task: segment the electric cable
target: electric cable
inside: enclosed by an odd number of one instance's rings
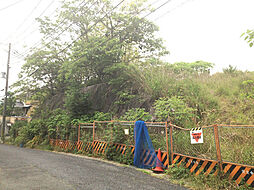
[[[18,44],[22,42],[26,40],[24,39],[27,39],[29,37],[30,38],[33,33],[39,30],[38,28],[37,28],[33,30],[26,35],[25,36],[24,35],[26,33],[22,33],[24,34],[22,35],[20,36],[24,36],[22,39],[19,40],[15,43]],[[53,10],[51,14],[48,15],[48,17],[50,17],[55,13],[58,8],[57,6],[57,8]],[[35,44],[37,43],[37,42],[33,44],[36,46]],[[66,0],[62,1],[65,2],[65,1]],[[37,18],[39,18],[38,16]]]
[[[144,16],[145,17],[149,16],[150,15],[159,9],[167,4],[171,1],[173,0],[168,0],[161,5],[155,9],[151,11],[151,12]]]
[[[62,30],[56,37],[49,36],[44,40],[46,40],[50,38],[51,37],[51,41],[50,41],[41,47],[42,48],[47,46],[55,39],[56,39],[62,34],[70,28],[74,23],[72,22],[67,28]],[[21,53],[23,54],[23,55],[28,53],[31,49],[35,47],[41,43],[41,41],[36,42],[33,46],[32,44],[32,47],[29,47],[29,49]],[[60,25],[64,23],[64,21],[68,18],[65,18],[60,22],[61,23],[54,27],[56,28],[52,29],[55,30],[55,29],[60,27]],[[89,10],[94,4],[98,2],[98,0],[94,2],[88,9]],[[81,6],[85,1],[85,0],[81,2],[78,6]],[[87,5],[89,1],[87,1],[83,6]]]
[[[64,51],[74,43],[75,41],[84,35],[85,34],[81,34],[79,37],[74,40],[63,49],[59,51],[56,55],[58,55]],[[93,24],[86,32],[87,32],[97,25],[99,22],[100,21],[109,13],[106,13],[102,18],[98,19],[98,21]],[[111,12],[119,6],[121,5],[119,4],[121,4],[126,0],[121,0],[121,2],[119,3],[114,7],[113,8],[111,11]],[[38,71],[38,69],[36,70],[30,74],[28,75],[31,76]],[[24,79],[20,79],[18,80],[22,80]],[[23,78],[25,78],[24,76]]]
[[[18,30],[19,32],[19,30],[29,18],[37,8],[42,1],[43,0],[39,0],[39,1],[32,10],[27,16],[26,18],[25,16],[25,18],[15,30],[15,34]],[[6,39],[6,40],[10,38],[11,38],[12,34],[10,34]]]
[[[57,38],[65,31],[69,28],[70,28],[72,24],[68,26],[66,30],[62,30],[56,37],[48,36],[48,38],[47,36],[45,40],[49,39],[51,37],[52,40],[47,43],[41,47],[41,48],[45,47],[50,44],[53,40]],[[26,58],[26,54],[33,48],[37,46],[42,42],[40,41],[39,41],[35,43],[30,47],[26,50],[19,54],[22,54],[24,58],[25,56]],[[53,30],[55,30],[55,29],[60,27],[60,25],[62,25],[66,19],[65,17],[57,26],[55,26]],[[152,1],[154,2],[148,5],[151,6],[154,4],[160,2],[156,0],[154,1]],[[78,7],[82,6],[82,5],[85,1],[85,0],[81,2],[78,6]],[[94,2],[89,8],[97,2],[98,2],[98,0]],[[87,3],[86,2],[83,6],[87,5],[89,2],[88,0]],[[37,29],[35,30],[32,32],[37,31]]]
[[[40,14],[38,17],[39,18],[51,7],[55,0],[52,0],[47,6]],[[26,33],[28,29],[29,29],[34,25],[36,21],[34,20],[31,24],[20,33],[21,35]],[[19,34],[15,36],[21,36]],[[4,40],[7,41],[7,40],[8,39]]]
[[[143,19],[150,15],[161,8],[162,7],[164,6],[172,0],[168,0],[161,5],[155,9],[153,10],[149,13],[142,17],[141,19]],[[114,36],[109,39],[98,45],[99,46],[103,45],[117,36],[116,34],[115,36]],[[85,55],[82,56],[74,60],[72,63],[74,63],[84,57]],[[141,10],[138,14],[143,11]]]
[[[0,11],[6,10],[7,9],[25,0],[19,0],[5,7],[1,8],[0,7]]]
[[[85,34],[82,34],[74,40],[63,49],[58,53],[61,53],[71,46],[73,44],[80,38],[86,34],[87,33],[101,21],[107,16],[107,12],[102,18],[97,21],[89,28],[87,30]],[[121,2],[116,5],[111,11],[112,11],[122,4],[125,0],[121,0]]]
[[[32,10],[22,22],[16,29],[15,31],[18,31],[22,26],[30,17],[38,7],[42,1],[43,0],[39,0],[39,1]]]
[[[140,19],[143,19],[160,9],[162,7],[169,3],[172,0],[168,0],[155,9],[151,11],[143,17]],[[57,55],[58,55],[64,51],[68,48],[80,38],[85,34],[85,33],[83,34],[82,34],[70,43],[63,49],[58,52]],[[98,25],[98,22],[102,20],[107,14],[105,14],[105,15],[89,28],[86,32],[86,33],[89,32],[97,23]],[[112,37],[100,44],[97,46],[100,46],[109,41],[110,40],[114,39],[116,36],[116,35]],[[84,56],[81,56],[73,61],[74,63],[84,57],[86,55],[82,55]],[[34,71],[35,72],[30,73],[28,77],[31,76],[38,71],[38,69]],[[117,6],[112,9],[112,11],[120,5],[124,0],[123,0],[118,4],[117,5]],[[144,10],[143,8],[142,11]],[[138,13],[139,14],[141,11]],[[20,80],[22,80],[21,78]]]
[[[179,8],[180,7],[181,7],[190,1],[192,0],[185,0],[185,1],[181,3],[172,9],[171,9],[164,13],[154,19],[152,20],[154,21],[158,21],[156,20],[160,19],[173,11]]]

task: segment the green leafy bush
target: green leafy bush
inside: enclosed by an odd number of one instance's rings
[[[97,112],[99,111],[95,112],[91,119],[93,121],[110,121],[111,119],[112,114],[111,113]]]
[[[148,111],[147,113],[144,108],[131,108],[133,109],[129,109],[126,113],[125,111],[124,115],[120,117],[120,120],[129,121],[134,121],[138,120],[149,121],[152,119],[152,115],[150,115]]]
[[[22,121],[23,120],[19,121],[16,121],[11,127],[10,132],[9,130],[10,136],[13,140],[14,142],[16,138],[17,138],[19,130],[23,127],[27,125],[27,121]]]
[[[185,124],[191,123],[194,116],[193,112],[194,114],[195,109],[192,108],[187,105],[182,99],[175,96],[174,96],[170,98],[169,97],[159,98],[159,99],[155,101],[154,106],[155,112],[155,116],[156,116],[158,121],[167,121],[168,119],[173,123],[180,126],[185,126]]]
[[[57,109],[52,112],[51,117],[49,117],[46,124],[48,128],[48,133],[51,138],[57,138],[66,139],[67,136],[70,136],[71,130],[71,119],[69,115],[65,110]]]
[[[44,121],[39,119],[34,119],[36,120],[33,120],[28,123],[26,123],[26,125],[18,128],[18,136],[15,140],[15,143],[18,144],[25,144],[29,141],[31,141],[34,137],[39,136],[37,137],[41,139],[44,138],[47,134],[47,128]],[[17,126],[22,124],[18,123]],[[16,126],[14,130],[13,128],[13,132],[16,128]],[[23,124],[25,124],[24,122]]]
[[[115,144],[110,144],[107,149],[106,152],[106,157],[109,161],[110,160],[122,163],[124,164],[133,165],[134,156],[131,152],[131,149],[127,147],[125,151],[126,151],[125,154],[123,154],[119,151],[116,151],[116,146],[113,145]]]
[[[43,142],[43,138],[42,140],[41,136],[35,136],[34,138],[26,143],[26,145],[30,147],[31,148],[33,148],[37,145],[41,144]]]
[[[170,175],[171,178],[176,179],[185,179],[190,177],[190,173],[189,169],[185,168],[182,166],[178,167],[169,167],[167,171],[166,172],[167,175]]]

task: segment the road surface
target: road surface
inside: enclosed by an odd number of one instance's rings
[[[175,190],[173,189],[182,190],[187,189],[177,185],[173,185],[168,181],[154,177],[137,170],[133,167],[121,166],[95,159],[51,152],[25,148],[21,148],[9,145],[0,144],[0,190],[133,190]]]

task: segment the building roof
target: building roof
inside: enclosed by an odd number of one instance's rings
[[[16,108],[29,108],[32,106],[30,104],[26,104],[20,101],[16,101],[15,105],[13,106]]]

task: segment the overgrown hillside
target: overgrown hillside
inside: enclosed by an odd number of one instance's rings
[[[253,124],[254,72],[242,72],[231,66],[224,69],[223,73],[209,74],[214,64],[203,61],[197,61],[193,63],[186,63],[182,62],[172,64],[161,61],[161,57],[169,53],[163,45],[163,40],[157,37],[158,27],[151,22],[144,16],[153,10],[144,1],[138,0],[131,3],[127,2],[117,5],[109,0],[97,1],[88,1],[80,7],[81,0],[71,1],[66,1],[58,12],[58,17],[54,19],[50,18],[38,19],[42,35],[42,47],[36,47],[31,52],[22,68],[19,81],[13,86],[16,91],[15,99],[25,100],[35,100],[40,102],[33,116],[33,121],[27,125],[27,129],[22,129],[25,135],[28,135],[27,140],[40,134],[43,139],[48,133],[55,133],[59,127],[64,128],[67,133],[72,126],[81,121],[86,122],[94,120],[109,120],[113,119],[128,120],[135,120],[140,119],[154,121],[164,121],[168,120],[177,125],[184,127],[190,127],[220,123],[243,124]],[[56,35],[62,32],[63,35]]]

